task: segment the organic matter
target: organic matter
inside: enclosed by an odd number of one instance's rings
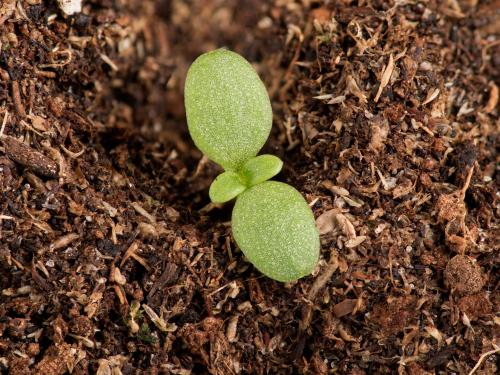
[[[0,373],[12,375],[117,374],[358,374],[498,374],[498,312],[500,308],[498,246],[500,173],[498,169],[500,58],[498,1],[410,1],[156,0],[82,1],[82,12],[67,16],[58,1],[0,0]],[[232,204],[212,204],[206,191],[223,169],[205,159],[188,132],[183,101],[186,72],[196,57],[223,45],[247,58],[265,83],[273,108],[273,129],[257,155],[274,154],[284,162],[281,172],[274,178],[298,189],[322,224],[320,260],[312,275],[286,285],[260,274],[236,247],[231,222]]]

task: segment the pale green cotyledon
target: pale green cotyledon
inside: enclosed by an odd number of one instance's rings
[[[225,170],[238,170],[248,160],[257,154],[268,138],[272,124],[272,110],[268,94],[264,85],[251,65],[241,56],[233,52],[223,49],[219,49],[204,54],[197,58],[190,67],[187,76],[185,86],[185,101],[186,113],[189,131],[197,147],[210,159],[221,165]]]

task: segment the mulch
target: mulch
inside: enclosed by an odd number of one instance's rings
[[[291,1],[83,0],[83,11],[70,16],[62,12],[58,1],[6,0],[0,3],[0,371],[6,374],[299,374],[497,374],[499,345],[499,168],[500,2],[470,0],[436,1]],[[208,198],[208,186],[221,171],[195,148],[187,132],[183,104],[183,82],[190,63],[203,52],[225,46],[251,60],[268,88],[274,111],[273,132],[262,152],[278,155],[286,164],[277,178],[299,189],[312,207],[321,235],[321,260],[312,275],[285,285],[264,277],[247,262],[230,235],[231,204],[213,205]]]

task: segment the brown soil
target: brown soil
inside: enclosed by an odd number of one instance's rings
[[[499,210],[497,202],[499,182],[500,3],[496,1],[287,1],[84,0],[84,12],[66,17],[56,1],[6,0],[0,5],[0,370],[10,374],[294,374],[430,374],[469,373],[495,374],[499,340]],[[230,205],[210,205],[207,188],[220,170],[202,157],[190,141],[184,118],[182,85],[188,65],[202,52],[224,46],[237,51],[254,63],[269,90],[275,114],[273,133],[263,151],[277,154],[286,164],[278,178],[300,189],[312,207],[322,234],[322,258],[314,274],[287,286],[262,276],[247,263],[230,236]]]
[[[445,271],[445,282],[448,287],[461,293],[468,294],[472,294],[480,291],[484,285],[484,277],[482,274],[481,267],[477,264],[473,258],[461,255],[457,255],[448,262]]]

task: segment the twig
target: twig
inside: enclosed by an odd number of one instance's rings
[[[23,104],[22,101],[20,92],[19,83],[18,81],[12,81],[12,94],[14,105],[16,111],[20,116],[25,117],[26,115],[25,109]]]
[[[59,166],[50,158],[32,148],[24,143],[17,140],[17,139],[10,136],[3,136],[2,140],[5,150],[5,154],[13,161],[29,169],[38,175],[42,175],[47,177],[54,178],[58,177],[59,173]]]
[[[4,117],[0,130],[0,138],[2,137],[5,129],[6,124],[8,120],[9,114],[7,110],[4,115]]]
[[[326,284],[331,278],[331,277],[338,267],[338,259],[336,254],[332,254],[329,262],[327,267],[321,275],[319,275],[311,287],[307,296],[310,301],[313,301],[318,293]]]
[[[468,190],[473,173],[474,167],[475,166],[471,166],[463,186],[461,190],[460,190],[462,201],[465,197],[466,191]]]
[[[308,292],[307,297],[308,303],[302,308],[302,318],[299,324],[299,330],[297,342],[298,342],[294,351],[294,360],[298,360],[302,355],[304,349],[306,336],[305,333],[310,325],[312,320],[314,299],[331,278],[338,267],[338,257],[336,252],[333,252],[326,269],[318,276]]]
[[[481,366],[482,363],[486,358],[487,357],[493,354],[500,352],[500,347],[497,347],[496,349],[489,351],[481,355],[481,356],[478,361],[474,367],[469,373],[469,375],[473,375],[477,369]]]

